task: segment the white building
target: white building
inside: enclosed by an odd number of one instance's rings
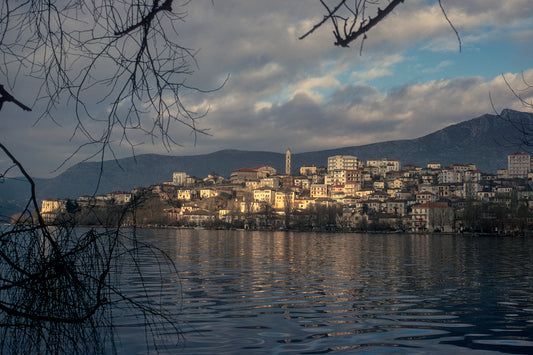
[[[346,170],[339,170],[335,169],[337,170],[328,170],[328,174],[325,177],[325,184],[330,186],[335,185],[343,185],[347,182],[346,177]]]
[[[190,201],[192,198],[194,194],[192,190],[188,189],[181,189],[177,191],[177,199],[181,200]]]
[[[311,183],[310,182],[309,178],[305,177],[295,177],[294,181],[294,185],[303,189],[309,189]]]
[[[400,171],[400,162],[397,160],[384,158],[379,160],[377,159],[371,159],[367,161],[367,166],[377,168],[378,172],[379,173],[377,174],[384,175],[388,172],[393,171]]]
[[[412,207],[411,220],[411,226],[416,231],[422,231],[427,230],[431,231],[438,230],[444,232],[449,232],[453,231],[454,221],[454,212],[452,208],[445,204],[434,202],[429,202],[427,203],[419,204]]]
[[[267,178],[262,178],[260,181],[260,186],[263,187],[267,187],[272,189],[276,189],[280,187],[280,181],[279,177],[265,177]]]
[[[276,192],[271,189],[267,188],[264,188],[260,189],[254,190],[254,201],[259,202],[264,202],[271,205],[275,202],[275,193]]]
[[[328,172],[335,170],[357,170],[359,167],[359,161],[357,157],[353,156],[348,156],[339,155],[335,156],[328,157],[328,164],[327,168]]]
[[[210,188],[205,188],[200,190],[200,198],[205,199],[211,198],[212,197],[216,197],[218,194],[219,193],[215,190]]]
[[[63,199],[59,200],[51,199],[46,199],[42,201],[41,209],[41,213],[43,218],[46,222],[52,222],[56,218],[58,214],[66,212],[67,202],[69,200]]]
[[[186,184],[187,179],[188,175],[184,172],[174,172],[173,175],[173,184],[176,186],[182,186]]]
[[[463,174],[459,171],[457,171],[452,168],[444,168],[438,175],[438,183],[440,184],[455,183],[462,183],[463,181]]]
[[[310,188],[310,193],[311,197],[318,198],[328,197],[328,185],[324,184],[312,184]]]
[[[531,155],[521,152],[517,152],[508,156],[508,170],[509,178],[527,178],[528,174],[531,170]]]
[[[287,207],[290,208],[294,206],[295,196],[295,192],[291,191],[283,192],[285,191],[279,191],[275,192],[275,203],[274,207],[277,209],[283,209]]]

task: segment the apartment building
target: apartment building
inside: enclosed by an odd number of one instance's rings
[[[188,177],[187,173],[183,172],[174,172],[173,175],[173,179],[172,181],[173,185],[178,186],[182,186],[186,184],[187,178]]]
[[[327,168],[328,172],[335,170],[357,170],[360,164],[358,158],[354,156],[349,156],[337,155],[335,156],[328,157],[328,164]]]
[[[508,156],[508,174],[509,178],[527,178],[528,174],[531,170],[531,155],[521,152],[517,152]]]

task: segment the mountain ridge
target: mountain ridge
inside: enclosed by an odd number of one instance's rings
[[[374,158],[386,158],[399,160],[402,165],[410,164],[424,166],[430,162],[439,162],[444,166],[454,163],[475,163],[482,172],[493,173],[498,169],[507,167],[507,155],[521,149],[515,142],[520,142],[522,137],[516,127],[516,123],[533,122],[533,113],[504,109],[500,115],[488,114],[454,124],[424,136],[413,139],[406,139],[292,154],[293,174],[300,166],[307,165],[325,166],[330,155],[353,155],[364,161]],[[98,189],[96,189],[101,167],[101,162],[84,162],[76,164],[52,179],[36,179],[38,199],[51,198],[76,198],[82,195],[102,194],[107,192],[124,190],[128,191],[136,187],[147,186],[172,179],[172,173],[182,171],[194,176],[204,177],[213,172],[229,178],[232,171],[242,167],[251,167],[259,165],[268,165],[284,173],[285,154],[265,151],[248,151],[233,149],[225,149],[207,154],[181,156],[142,154],[137,156],[103,162],[103,171]],[[4,213],[7,205],[12,206],[7,210],[14,210],[24,203],[24,190],[28,189],[21,183],[10,183],[7,179],[0,187],[0,214]]]

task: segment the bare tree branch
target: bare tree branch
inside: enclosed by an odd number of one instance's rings
[[[370,18],[368,22],[364,24],[362,22],[360,27],[357,31],[349,33],[348,35],[343,37],[337,31],[335,45],[343,47],[348,47],[350,42],[354,41],[360,36],[368,31],[384,19],[387,15],[391,13],[395,7],[404,2],[404,0],[394,0],[389,3],[387,7],[383,10],[379,8],[376,17]]]
[[[5,90],[4,86],[0,84],[0,93],[3,97],[0,97],[0,110],[2,109],[4,102],[11,102],[15,104],[25,111],[31,111],[31,109],[16,99],[10,94]]]
[[[316,23],[312,28],[298,38],[303,39],[315,32],[319,28],[324,26],[330,20],[333,28],[333,35],[335,39],[334,45],[342,47],[347,47],[358,38],[362,37],[360,52],[362,52],[363,47],[363,43],[367,38],[367,34],[373,28],[379,24],[401,4],[404,3],[404,0],[355,0],[351,1],[343,0],[319,0],[326,13],[321,20]],[[444,17],[456,35],[459,43],[459,51],[461,51],[462,45],[461,39],[459,33],[448,16],[442,4],[441,0],[437,0]],[[336,6],[331,6],[332,2]],[[368,12],[372,15],[367,16]]]
[[[448,23],[455,33],[458,41],[459,47],[459,52],[463,51],[462,50],[462,44],[460,36],[458,32],[455,27],[451,21],[448,17],[446,12],[442,4],[441,0],[438,0],[439,5],[444,16]]]
[[[199,125],[199,120],[204,117],[206,112],[195,112],[189,109],[184,97],[189,93],[203,93],[219,90],[220,86],[206,90],[192,86],[187,82],[197,66],[194,50],[183,45],[177,29],[186,16],[187,0],[177,5],[174,0],[138,0],[134,1],[118,0],[69,0],[61,1],[27,0],[13,6],[8,1],[0,5],[0,52],[4,58],[0,70],[6,77],[8,87],[13,88],[17,75],[26,75],[41,81],[36,101],[45,103],[45,109],[40,118],[48,117],[55,121],[55,111],[66,105],[72,105],[76,122],[73,137],[81,137],[91,145],[96,145],[102,161],[106,153],[113,153],[111,143],[127,144],[133,149],[137,144],[133,136],[146,135],[154,142],[159,141],[165,149],[170,150],[172,146],[181,144],[171,134],[174,126],[179,125],[196,135],[207,133]]]
[[[393,0],[388,3],[384,9],[379,8],[380,0],[355,0],[353,5],[347,4],[347,0],[337,0],[337,5],[331,9],[324,0],[319,0],[326,10],[327,14],[307,32],[298,39],[303,39],[330,20],[333,27],[333,33],[335,40],[334,45],[344,47],[349,47],[349,44],[368,32],[388,15],[400,4],[405,0]],[[371,5],[376,8],[376,13],[373,17],[365,18],[365,14],[369,5]],[[346,16],[339,14],[342,8],[347,14]],[[355,31],[356,26],[360,26]]]
[[[3,57],[0,68],[9,91],[15,92],[17,78],[22,75],[41,82],[35,102],[44,101],[46,111],[40,116],[54,118],[55,110],[72,103],[76,122],[75,134],[85,138],[79,149],[89,145],[97,145],[101,162],[108,151],[113,154],[112,142],[118,137],[133,148],[136,144],[130,137],[131,132],[142,132],[154,139],[160,139],[165,147],[178,143],[169,135],[173,123],[182,124],[196,134],[204,132],[195,122],[204,115],[188,109],[182,97],[183,93],[201,91],[188,84],[186,78],[192,74],[196,65],[193,51],[180,44],[178,35],[168,23],[183,21],[186,12],[173,12],[172,0],[160,1],[93,0],[77,1],[27,0],[15,3],[7,1],[0,3],[0,53]],[[34,180],[11,152],[0,142],[0,154],[6,156],[9,166],[0,175],[3,182],[17,171],[28,185],[28,201],[9,226],[0,228],[0,353],[97,353],[104,353],[114,348],[113,321],[113,307],[131,307],[145,322],[147,336],[153,335],[164,323],[179,334],[176,320],[152,304],[148,290],[134,298],[123,293],[117,271],[122,264],[134,264],[142,282],[142,268],[137,259],[141,249],[151,250],[155,264],[163,257],[168,265],[176,271],[172,262],[164,252],[137,240],[135,230],[122,233],[120,228],[127,216],[134,215],[134,203],[121,211],[112,225],[101,232],[76,230],[70,216],[64,216],[50,227],[41,212]],[[0,84],[0,112],[8,101],[27,111],[32,110],[17,99]]]

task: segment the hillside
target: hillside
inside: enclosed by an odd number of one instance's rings
[[[500,116],[488,114],[456,124],[422,137],[410,140],[401,140],[312,152],[293,154],[293,171],[304,165],[326,166],[329,155],[353,155],[363,160],[375,158],[390,158],[399,160],[402,165],[410,164],[425,166],[428,162],[435,161],[445,165],[453,163],[474,163],[483,172],[494,172],[499,168],[505,168],[507,164],[507,155],[524,148],[517,145],[523,138],[515,126],[533,122],[533,114],[508,110],[504,110]],[[130,189],[140,186],[147,186],[172,179],[172,172],[183,171],[195,176],[204,177],[213,172],[228,177],[234,169],[262,165],[270,165],[280,172],[284,172],[284,153],[253,151],[224,150],[213,153],[193,156],[141,155],[136,157],[104,162],[103,174],[99,188],[94,191],[100,170],[100,163],[94,162],[79,163],[53,179],[40,179],[36,181],[39,198],[75,198],[82,195]],[[23,193],[25,185],[18,182],[5,181],[0,186],[0,214],[13,212],[23,202]]]

